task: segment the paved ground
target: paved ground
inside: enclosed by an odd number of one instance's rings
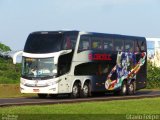
[[[37,97],[20,98],[4,98],[0,99],[0,107],[16,105],[18,106],[19,105],[34,105],[49,104],[66,103],[84,102],[93,101],[107,101],[116,100],[133,99],[147,98],[156,97],[160,97],[160,91],[138,91],[136,95],[130,96],[115,96],[112,94],[107,94],[104,96],[98,96],[87,98],[82,98],[72,99],[65,96],[61,97],[63,96],[56,98],[52,98],[40,99]]]

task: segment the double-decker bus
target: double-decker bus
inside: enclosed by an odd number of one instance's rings
[[[28,36],[22,55],[22,74],[20,80],[20,87],[21,93],[37,93],[40,98],[44,98],[48,95],[55,96],[59,94],[70,94],[73,98],[82,97],[89,97],[94,93],[112,91],[118,94],[123,95],[133,95],[138,90],[146,86],[146,63],[147,58],[146,43],[146,39],[143,37],[138,37],[122,35],[110,34],[88,32],[74,31],[41,31],[32,33]]]

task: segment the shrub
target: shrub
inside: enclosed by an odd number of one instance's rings
[[[0,84],[10,84],[19,83],[20,76],[21,64],[17,64],[15,65],[13,64],[11,59],[6,59],[0,58]]]
[[[147,83],[147,88],[160,88],[160,68],[156,67],[151,64],[151,62],[148,62],[147,71],[147,79],[148,85]]]

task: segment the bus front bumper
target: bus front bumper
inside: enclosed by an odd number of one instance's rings
[[[22,84],[20,84],[20,92],[23,93],[39,93],[52,94],[58,94],[58,83],[56,84],[44,87],[37,87],[39,86],[35,87],[37,86],[29,87]]]

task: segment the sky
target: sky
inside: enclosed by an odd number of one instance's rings
[[[76,30],[92,32],[119,34],[130,35],[134,36],[155,37],[153,38],[160,37],[160,0],[0,0],[0,42],[5,44],[9,46],[13,50],[23,50],[24,46],[26,40],[28,35],[32,32],[37,31],[45,31],[66,30]]]

